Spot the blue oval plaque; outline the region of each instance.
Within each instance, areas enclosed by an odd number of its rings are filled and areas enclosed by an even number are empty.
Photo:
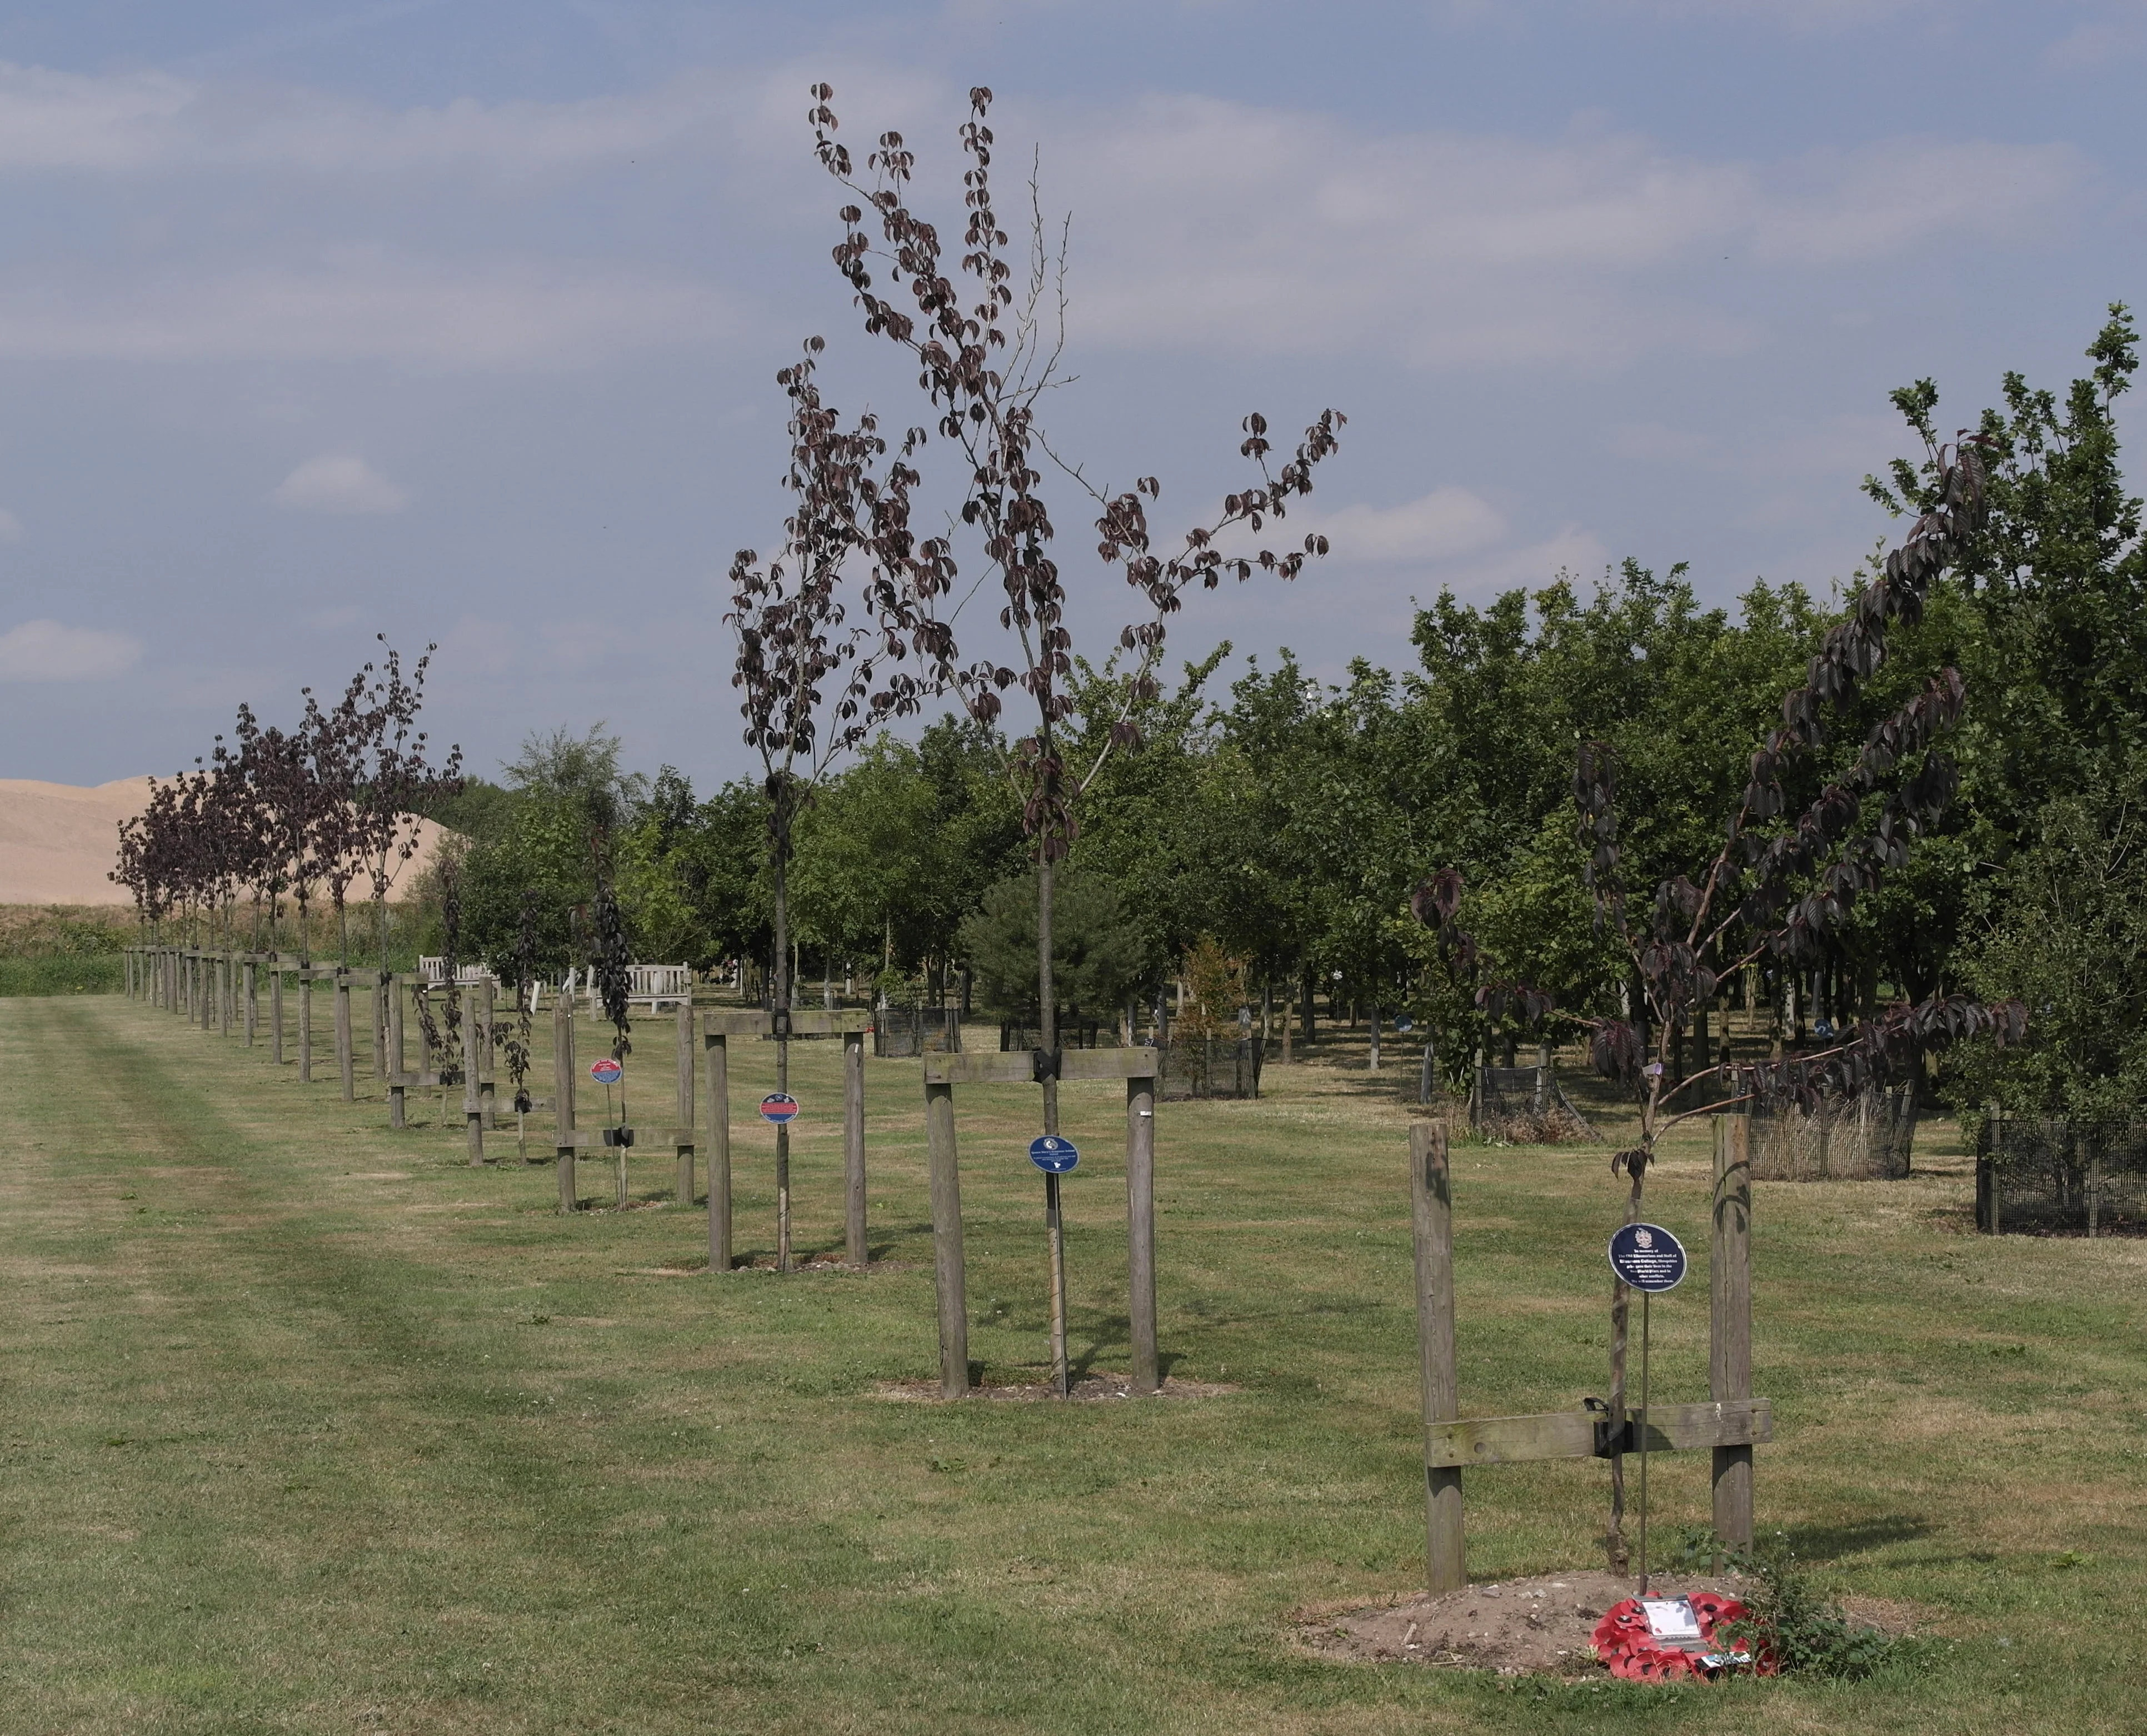
[[[1048,1174],[1063,1174],[1074,1170],[1079,1160],[1079,1152],[1073,1142],[1060,1136],[1045,1135],[1033,1140],[1028,1148],[1030,1159],[1036,1168]]]
[[[1686,1275],[1688,1262],[1684,1249],[1673,1233],[1658,1224],[1636,1223],[1622,1226],[1609,1239],[1609,1259],[1617,1277],[1631,1288],[1652,1293],[1664,1293],[1675,1287]]]

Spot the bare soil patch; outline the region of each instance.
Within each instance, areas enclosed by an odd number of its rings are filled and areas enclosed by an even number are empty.
[[[1494,1670],[1501,1675],[1549,1674],[1579,1678],[1599,1671],[1592,1640],[1596,1624],[1614,1603],[1637,1593],[1634,1578],[1594,1569],[1477,1585],[1435,1598],[1419,1595],[1391,1604],[1350,1607],[1307,1606],[1293,1615],[1299,1646],[1316,1656],[1339,1662],[1412,1662],[1436,1666]],[[1905,1601],[1851,1596],[1840,1600],[1849,1623],[1896,1638],[1917,1631],[1929,1612]],[[1748,1599],[1750,1582],[1734,1573],[1718,1578],[1650,1575],[1649,1596],[1673,1598],[1704,1591]]]
[[[1395,1603],[1339,1610],[1302,1609],[1294,1617],[1300,1644],[1317,1656],[1342,1662],[1414,1662],[1438,1666],[1494,1670],[1503,1675],[1542,1674],[1579,1677],[1599,1671],[1593,1648],[1594,1629],[1611,1605],[1636,1593],[1634,1578],[1594,1568],[1474,1586],[1437,1598],[1418,1596]],[[1743,1598],[1749,1588],[1735,1574],[1714,1578],[1652,1575],[1649,1595],[1671,1598],[1705,1591]]]

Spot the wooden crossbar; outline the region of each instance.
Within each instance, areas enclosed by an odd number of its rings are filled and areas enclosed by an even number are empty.
[[[928,1085],[1033,1082],[1036,1050],[973,1053],[933,1053],[923,1057],[924,1083]],[[1159,1072],[1158,1050],[1151,1047],[1094,1049],[1062,1049],[1058,1077],[1068,1081],[1154,1078]]]
[[[1621,1428],[1605,1413],[1584,1410],[1519,1416],[1454,1420],[1427,1427],[1426,1466],[1434,1469],[1570,1458],[1609,1457],[1641,1451],[1641,1417],[1634,1411]],[[1774,1438],[1770,1401],[1759,1398],[1730,1402],[1650,1406],[1645,1418],[1645,1445],[1650,1453],[1768,1443]]]

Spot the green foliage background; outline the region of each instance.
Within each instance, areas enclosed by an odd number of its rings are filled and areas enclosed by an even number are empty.
[[[1227,644],[1139,711],[1140,751],[1111,746],[1126,676],[1116,663],[1078,667],[1068,762],[1095,775],[1069,858],[1074,881],[1098,889],[1067,932],[1069,947],[1111,961],[1112,996],[1167,983],[1203,938],[1216,939],[1268,991],[1412,1012],[1450,1053],[1494,1035],[1407,908],[1413,887],[1449,866],[1465,875],[1464,919],[1496,957],[1500,974],[1546,988],[1572,1013],[1614,1009],[1628,964],[1598,929],[1570,826],[1575,744],[1604,740],[1616,755],[1627,886],[1643,901],[1664,878],[1704,870],[1759,744],[1860,573],[1830,597],[1759,579],[1729,608],[1702,607],[1689,571],[1626,560],[1591,583],[1567,572],[1474,606],[1443,593],[1415,615],[1409,668],[1353,662],[1338,683],[1316,681],[1287,650],[1216,689]],[[2128,912],[2142,904],[2133,833],[2147,748],[2147,558],[2122,469],[2115,409],[2137,364],[2133,323],[2116,308],[2087,351],[2089,371],[2059,393],[2009,375],[1978,426],[1994,453],[1990,528],[1972,559],[1947,578],[1813,762],[1791,770],[1787,823],[1879,721],[1948,665],[1967,677],[1968,715],[1952,742],[1961,792],[1944,823],[1834,936],[1837,1013],[1948,988],[2022,995],[2038,1018],[2029,1051],[1965,1060],[1964,1089],[2006,1090],[2079,1109],[2133,1100],[2147,1064],[2111,1031],[2089,1037],[2089,999],[2129,1030],[2137,1000]],[[603,726],[533,738],[500,785],[473,784],[438,816],[473,839],[463,869],[464,953],[504,963],[528,897],[548,972],[582,962],[596,861],[608,856],[639,957],[711,967],[737,958],[766,963],[770,943],[765,800],[757,784],[733,782],[703,798],[668,767],[651,780],[626,773]],[[1021,942],[991,893],[1029,872],[1002,738],[970,723],[942,719],[911,742],[883,736],[820,788],[798,822],[791,896],[803,979],[852,977],[936,998],[968,967],[990,979],[994,1005],[1028,1008],[1003,964]],[[1865,485],[1892,512],[1919,511],[1935,483],[1939,394],[1929,379],[1894,394],[1909,434],[1929,449]]]

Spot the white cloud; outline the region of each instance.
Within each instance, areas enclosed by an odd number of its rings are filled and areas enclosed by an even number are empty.
[[[558,364],[646,347],[694,346],[724,337],[738,324],[733,303],[719,291],[659,268],[593,264],[536,257],[421,258],[378,248],[339,248],[290,262],[248,258],[118,273],[29,268],[0,273],[0,358],[39,359],[399,359],[480,367]]]
[[[0,544],[13,544],[21,541],[24,533],[24,528],[18,516],[10,510],[0,507]]]
[[[399,513],[408,503],[406,492],[377,473],[362,458],[334,454],[318,456],[298,465],[268,497],[278,504],[292,509],[335,514],[375,514]]]
[[[1563,573],[1574,578],[1585,593],[1609,563],[1609,551],[1594,533],[1570,527],[1555,536],[1534,543],[1490,554],[1479,560],[1458,563],[1436,575],[1439,581],[1464,599],[1479,598],[1515,588],[1540,588]]]
[[[2063,73],[2098,73],[2122,66],[2147,50],[2147,4],[2139,0],[2111,0],[2051,45],[2044,57],[2052,70]]]
[[[142,657],[142,643],[130,636],[97,629],[68,627],[49,618],[23,623],[0,635],[0,681],[56,682],[101,679],[116,676],[133,667]]]
[[[1138,344],[1187,343],[1303,352],[1376,347],[1416,363],[1618,363],[1645,349],[1720,350],[1750,342],[1754,318],[1692,275],[1724,259],[1779,274],[1891,262],[1952,246],[2019,243],[2045,233],[2076,207],[2089,170],[2070,147],[1899,139],[1767,164],[1678,156],[1635,134],[1581,129],[1554,142],[1454,133],[1368,135],[1324,117],[1178,96],[1055,121],[1045,134],[1046,198],[1075,210],[1073,317],[1085,337]],[[1109,211],[1099,239],[1087,240],[1079,213]]]
[[[58,169],[168,178],[208,171],[253,170],[278,175],[358,180],[448,174],[469,176],[513,188],[545,182],[588,168],[709,147],[729,135],[736,83],[705,72],[684,74],[653,89],[562,103],[523,101],[488,105],[464,98],[439,107],[396,110],[303,88],[203,84],[157,71],[87,76],[0,62],[0,172]]]
[[[1499,541],[1506,530],[1504,519],[1487,502],[1465,488],[1445,487],[1399,506],[1381,508],[1355,503],[1330,513],[1293,513],[1289,522],[1294,542],[1300,528],[1328,536],[1332,545],[1331,559],[1347,562],[1416,563],[1441,561],[1477,552]]]

